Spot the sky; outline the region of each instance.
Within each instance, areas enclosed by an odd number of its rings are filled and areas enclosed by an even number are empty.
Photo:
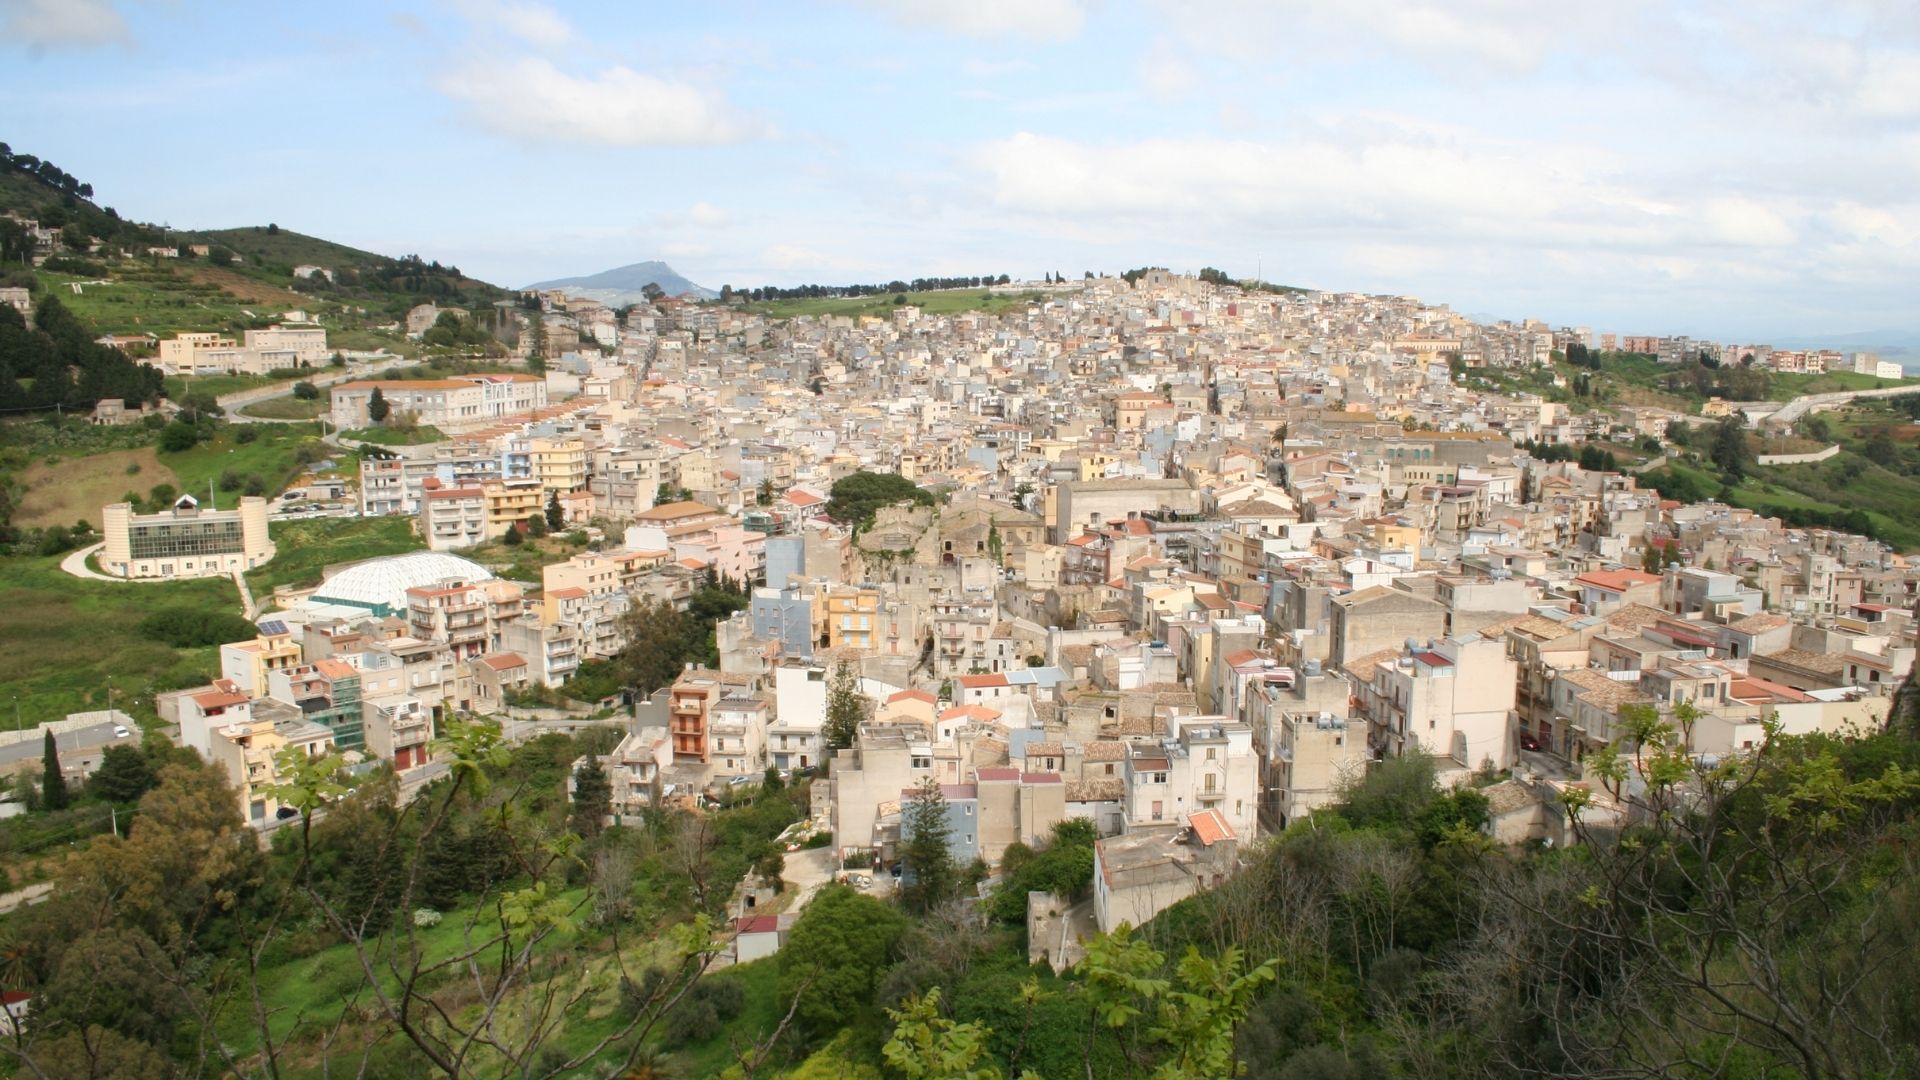
[[[61,165],[125,215],[187,228],[275,224],[387,254],[417,253],[509,287],[658,257],[707,287],[869,281],[920,276],[1110,272],[1151,264],[1337,290],[1409,294],[1471,314],[1742,341],[1894,330],[1920,338],[1920,4],[1875,0],[1561,3],[1553,0],[894,0],[548,3],[537,0],[412,0],[299,4],[181,0],[0,0],[0,140]]]

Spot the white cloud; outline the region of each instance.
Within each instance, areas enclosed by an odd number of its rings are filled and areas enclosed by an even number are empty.
[[[1066,41],[1078,35],[1093,4],[1091,0],[859,0],[863,7],[882,13],[909,27],[933,29],[975,38],[1026,37],[1047,41]]]
[[[768,247],[762,254],[762,261],[766,266],[783,270],[812,270],[831,263],[828,257],[816,250],[796,245],[779,244]]]
[[[466,105],[473,122],[503,135],[522,139],[616,146],[719,144],[743,140],[755,130],[720,94],[683,82],[642,73],[619,64],[584,75],[563,71],[546,59],[529,57],[507,62],[475,61],[450,72],[438,81],[439,90]]]
[[[102,44],[127,38],[127,28],[124,20],[111,0],[0,0],[0,40],[32,47],[80,47]]]
[[[540,49],[553,50],[567,45],[575,39],[575,32],[570,23],[549,5],[535,2],[513,2],[509,0],[458,0],[457,9],[474,23],[493,27]]]
[[[698,225],[713,227],[724,225],[730,221],[730,216],[725,210],[704,201],[698,201],[688,210],[688,218]]]

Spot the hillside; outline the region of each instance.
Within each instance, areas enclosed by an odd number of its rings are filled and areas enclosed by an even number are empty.
[[[342,334],[346,348],[389,345],[376,331],[415,304],[429,301],[481,308],[506,296],[499,287],[462,275],[458,268],[414,255],[396,257],[364,251],[271,224],[214,230],[169,229],[122,220],[115,211],[96,202],[93,188],[44,161],[0,145],[0,210],[35,220],[42,228],[61,228],[61,249],[28,270],[33,241],[21,228],[0,226],[1,279],[37,290],[59,287],[75,298],[74,309],[95,331],[168,333],[190,330],[236,330],[236,324],[270,320],[298,308]],[[333,274],[296,278],[292,270],[301,265],[321,266]],[[148,248],[177,248],[177,257],[156,257]],[[195,255],[192,245],[207,245],[205,255]],[[75,282],[82,282],[82,293],[70,292]],[[83,293],[98,290],[99,302]]]
[[[527,289],[564,289],[571,295],[582,296],[615,306],[642,302],[647,285],[657,286],[667,296],[680,296],[690,293],[701,299],[715,299],[718,293],[689,281],[662,261],[643,261],[585,276],[556,279],[532,284]]]

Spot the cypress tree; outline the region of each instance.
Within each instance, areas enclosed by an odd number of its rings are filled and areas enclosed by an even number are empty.
[[[50,729],[44,735],[43,764],[42,803],[44,810],[64,810],[69,805],[69,797],[53,733]]]

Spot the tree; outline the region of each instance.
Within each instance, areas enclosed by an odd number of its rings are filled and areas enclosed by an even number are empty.
[[[559,499],[559,492],[555,491],[550,491],[544,512],[545,523],[549,531],[558,531],[565,525],[565,515]]]
[[[927,506],[936,505],[934,494],[895,473],[878,473],[861,470],[842,478],[833,484],[825,511],[828,517],[837,522],[852,525],[859,531],[870,525],[878,509],[904,501]]]
[[[1737,483],[1746,476],[1754,461],[1754,456],[1747,442],[1744,415],[1736,410],[1721,420],[1716,427],[1709,457],[1729,483]]]
[[[904,870],[901,897],[904,907],[916,914],[924,914],[947,900],[956,891],[957,875],[950,849],[951,827],[947,818],[948,806],[939,783],[930,777],[923,780],[915,794],[902,808],[901,823]]]
[[[65,809],[69,804],[70,799],[53,732],[47,729],[43,742],[43,768],[41,794],[41,804],[44,809],[54,811]]]
[[[518,523],[509,523],[501,539],[503,544],[510,547],[520,546],[524,541],[521,528]]]
[[[374,424],[384,423],[390,414],[391,408],[381,388],[376,385],[369,399],[367,409],[369,418]]]
[[[637,602],[621,619],[623,635],[628,644],[613,658],[615,669],[624,683],[643,698],[671,684],[678,675],[691,651],[691,620],[670,602],[650,597]]]
[[[152,764],[142,751],[133,746],[117,745],[106,747],[102,752],[100,765],[88,780],[87,793],[108,802],[126,804],[135,803],[156,785],[157,779]]]
[[[867,718],[869,702],[859,689],[859,677],[851,661],[842,658],[835,666],[828,686],[826,713],[822,729],[822,737],[829,751],[852,747],[860,725]]]
[[[529,538],[536,539],[544,537],[548,534],[547,520],[544,514],[536,514],[526,518],[526,533]]]
[[[573,774],[572,809],[569,820],[571,830],[581,837],[590,839],[599,835],[604,827],[604,819],[611,814],[611,798],[612,792],[610,780],[597,755],[587,754],[584,762]]]
[[[319,389],[312,381],[303,380],[294,384],[292,391],[293,397],[300,400],[316,400],[319,396]]]
[[[828,1035],[853,1021],[856,1015],[872,1005],[876,984],[908,923],[904,915],[888,905],[843,885],[830,885],[818,892],[795,924],[779,954],[779,1000],[784,1004],[797,1001],[796,1015],[812,1035]]]
[[[199,431],[193,424],[176,421],[167,426],[162,433],[159,446],[163,452],[181,452],[190,449],[199,442]]]
[[[979,1022],[959,1023],[940,1015],[940,989],[936,987],[921,995],[912,995],[904,1001],[899,1009],[887,1008],[887,1017],[894,1022],[893,1032],[882,1049],[883,1057],[902,1076],[912,1080],[997,1080],[999,1073],[990,1067],[976,1067],[987,1052],[987,1038],[992,1032]]]

